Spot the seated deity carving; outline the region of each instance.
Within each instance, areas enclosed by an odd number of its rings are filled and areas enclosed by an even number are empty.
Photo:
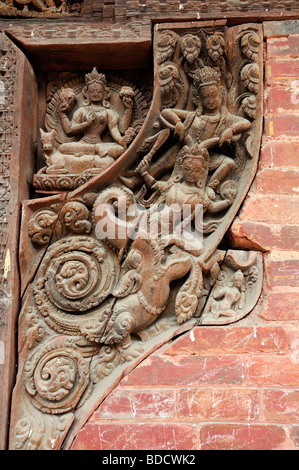
[[[214,148],[210,153],[210,170],[213,174],[208,184],[209,188],[214,190],[219,187],[220,183],[231,176],[235,168],[235,162],[231,153],[225,147],[238,141],[243,133],[251,128],[251,123],[242,117],[231,114],[222,103],[224,97],[223,90],[220,85],[220,75],[218,71],[209,67],[200,68],[194,80],[194,84],[198,87],[198,94],[200,99],[200,103],[195,112],[176,109],[168,109],[162,110],[161,115],[164,122],[167,126],[171,126],[174,130],[174,134],[180,142],[184,142],[189,146],[196,143],[200,144],[209,141],[207,148]]]
[[[70,89],[66,89],[62,90],[60,96],[61,102],[59,116],[63,130],[67,136],[80,136],[79,141],[63,143],[59,146],[57,151],[50,156],[51,165],[48,166],[47,173],[74,172],[88,171],[93,168],[93,172],[100,172],[107,168],[123,153],[127,146],[128,138],[120,133],[119,128],[119,117],[117,113],[110,108],[109,97],[109,89],[107,86],[106,77],[94,70],[85,76],[85,86],[83,92],[85,99],[82,105],[75,112],[72,119],[69,119],[68,114],[72,109],[76,101],[76,94]],[[113,142],[103,142],[102,137],[105,130],[109,130]],[[132,107],[132,101],[125,101],[127,108]]]
[[[106,76],[94,68],[91,73],[85,75],[84,83],[80,84],[75,80],[67,82],[54,93],[48,105],[45,123],[46,130],[40,129],[41,145],[46,166],[40,169],[35,177],[34,184],[38,189],[49,190],[70,190],[85,182],[94,175],[101,173],[110,167],[126,150],[128,146],[136,136],[146,115],[148,103],[137,89],[124,80],[118,79],[114,82],[108,84]]]

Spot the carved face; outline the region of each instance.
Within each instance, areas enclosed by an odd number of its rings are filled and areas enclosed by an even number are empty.
[[[87,96],[92,103],[101,103],[103,100],[105,91],[103,85],[99,83],[95,82],[89,85],[88,84],[87,92]]]
[[[192,183],[196,183],[200,177],[203,170],[203,162],[201,159],[189,158],[185,158],[183,162],[182,168],[182,172],[183,178],[186,182]]]
[[[221,98],[221,93],[219,89],[216,85],[213,84],[202,87],[200,90],[200,95],[204,111],[211,112],[219,110],[221,106],[222,96]]]
[[[243,285],[244,281],[244,276],[242,272],[241,271],[237,271],[233,276],[232,280],[234,285],[239,288]]]

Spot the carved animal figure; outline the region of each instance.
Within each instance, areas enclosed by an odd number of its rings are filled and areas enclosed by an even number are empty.
[[[55,143],[54,130],[47,132],[43,131],[43,129],[40,129],[41,141],[44,154],[44,155],[46,159],[46,164],[49,165],[51,164],[51,156],[54,152],[55,148]]]
[[[141,229],[143,219],[136,212],[130,218],[130,209],[134,208],[134,197],[132,192],[127,189],[115,188],[109,188],[99,195],[94,205],[93,214],[97,237],[102,239],[117,251],[119,260],[127,250],[128,253],[122,265],[119,280],[111,295],[117,299],[112,310],[111,316],[103,334],[101,342],[108,344],[121,342],[132,333],[137,333],[153,323],[162,312],[166,306],[170,292],[169,286],[172,281],[183,277],[192,269],[192,256],[177,246],[177,240],[171,237],[165,241],[160,238],[154,239],[150,233]],[[116,231],[120,235],[119,229],[121,225],[126,227],[126,232],[121,240],[115,236]],[[147,219],[148,214],[143,211],[142,215]],[[107,229],[107,225],[111,227],[111,231]]]
[[[135,334],[152,324],[166,307],[170,292],[170,283],[175,280],[181,278],[189,272],[192,262],[190,256],[175,246],[171,247],[168,254],[164,257],[163,252],[157,240],[138,238],[133,243],[129,254],[124,264],[121,277],[113,295],[118,298],[113,308],[112,315],[103,335],[102,342],[107,344],[118,343],[132,333]]]

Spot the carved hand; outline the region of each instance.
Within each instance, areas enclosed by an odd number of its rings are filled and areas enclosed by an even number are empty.
[[[231,128],[227,128],[222,134],[220,139],[219,144],[221,146],[225,143],[230,144],[231,141],[233,136],[233,132]]]
[[[179,120],[176,124],[174,134],[174,136],[178,138],[180,142],[183,142],[185,139],[185,135],[184,131],[185,131],[183,123],[180,121]]]
[[[144,158],[139,164],[136,169],[135,172],[138,173],[142,176],[144,176],[146,174],[149,167],[149,162],[148,160]]]
[[[126,149],[127,147],[127,140],[126,136],[123,136],[119,138],[118,143],[120,145]]]
[[[128,109],[132,110],[133,106],[133,102],[132,98],[128,97],[124,97],[122,101],[124,106]]]
[[[62,114],[64,114],[68,113],[71,109],[73,107],[71,107],[69,102],[67,101],[62,101],[60,104],[59,108],[59,112]]]
[[[96,120],[96,112],[95,114],[94,110],[93,110],[88,113],[86,123],[89,125]]]
[[[127,144],[128,144],[135,138],[136,134],[136,132],[134,128],[130,127],[126,130],[125,135],[125,137],[124,135]]]
[[[232,205],[235,199],[236,195],[232,192],[227,192],[225,196],[226,196],[225,199],[229,205]]]

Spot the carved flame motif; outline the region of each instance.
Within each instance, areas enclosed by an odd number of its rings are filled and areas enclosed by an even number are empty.
[[[196,36],[191,34],[187,34],[181,38],[181,42],[180,42],[182,54],[183,56],[187,61],[187,62],[192,63],[197,59],[200,53],[201,49],[201,42],[200,38]]]
[[[247,58],[251,60],[256,61],[258,57],[260,46],[260,41],[261,43],[259,36],[254,32],[248,32],[242,37],[241,41],[241,45],[242,51]]]

